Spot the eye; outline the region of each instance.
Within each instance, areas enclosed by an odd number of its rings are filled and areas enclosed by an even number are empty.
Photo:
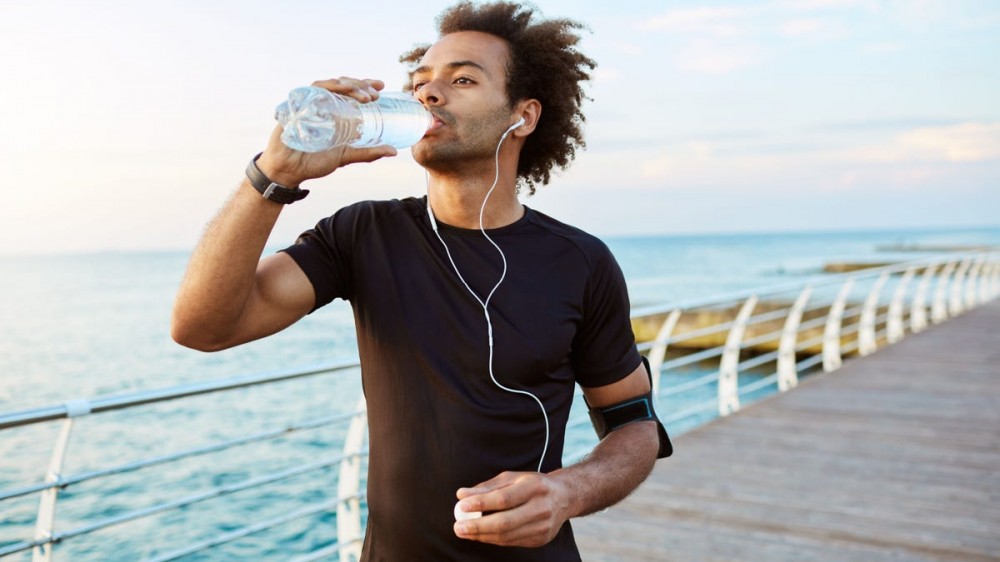
[[[426,83],[424,82],[414,82],[412,86],[412,91],[416,92],[417,91]]]
[[[464,85],[470,84],[474,84],[474,82],[471,78],[464,76],[455,79],[454,83]]]

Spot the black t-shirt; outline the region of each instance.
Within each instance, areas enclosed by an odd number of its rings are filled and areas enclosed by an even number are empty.
[[[363,203],[347,206],[302,235],[294,245],[284,250],[297,262],[314,286],[317,308],[341,297],[353,305],[369,422],[368,520],[363,559],[369,562],[460,560],[464,562],[506,560],[555,562],[580,560],[568,522],[550,544],[538,549],[500,547],[457,538],[453,532],[455,491],[489,479],[504,471],[537,471],[545,439],[545,421],[534,398],[501,390],[490,378],[488,334],[483,309],[458,278],[442,245],[431,228],[424,198]],[[501,385],[534,393],[544,404],[550,421],[550,442],[543,464],[543,473],[560,468],[566,424],[576,383],[590,388],[610,384],[630,374],[640,363],[629,321],[629,303],[623,275],[608,248],[596,238],[528,208],[516,223],[487,232],[503,250],[508,266],[506,277],[489,302],[494,341],[493,373]],[[480,232],[439,224],[440,231],[461,274],[483,300],[503,272],[501,256]]]

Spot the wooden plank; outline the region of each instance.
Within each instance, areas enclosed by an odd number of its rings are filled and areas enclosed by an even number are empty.
[[[865,358],[848,361],[840,371],[807,379],[793,392],[767,398],[727,418],[717,420],[675,439],[676,456],[659,462],[649,480],[621,505],[573,523],[584,560],[601,562],[647,560],[696,561],[830,561],[935,560],[1000,561],[1000,386],[1000,303],[992,302]]]

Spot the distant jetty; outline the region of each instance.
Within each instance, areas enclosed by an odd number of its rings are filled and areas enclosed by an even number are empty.
[[[876,251],[881,252],[919,252],[942,253],[960,252],[985,251],[993,249],[993,246],[985,245],[947,245],[907,244],[901,243],[899,244],[876,245]]]
[[[900,265],[906,262],[888,262],[884,261],[878,262],[873,262],[859,261],[857,262],[829,262],[824,265],[822,272],[831,274],[848,273],[869,269]],[[920,266],[914,268],[915,275],[921,275],[926,271],[927,267]],[[905,271],[901,270],[894,274],[900,275]]]
[[[879,262],[827,262],[822,269],[823,273],[847,273],[869,269],[878,268],[896,265],[902,262],[890,262],[883,261]]]

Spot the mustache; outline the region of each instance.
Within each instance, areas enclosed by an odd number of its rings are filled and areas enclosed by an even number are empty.
[[[455,117],[451,113],[443,109],[436,108],[428,110],[435,117],[447,125],[453,125],[455,121]]]

